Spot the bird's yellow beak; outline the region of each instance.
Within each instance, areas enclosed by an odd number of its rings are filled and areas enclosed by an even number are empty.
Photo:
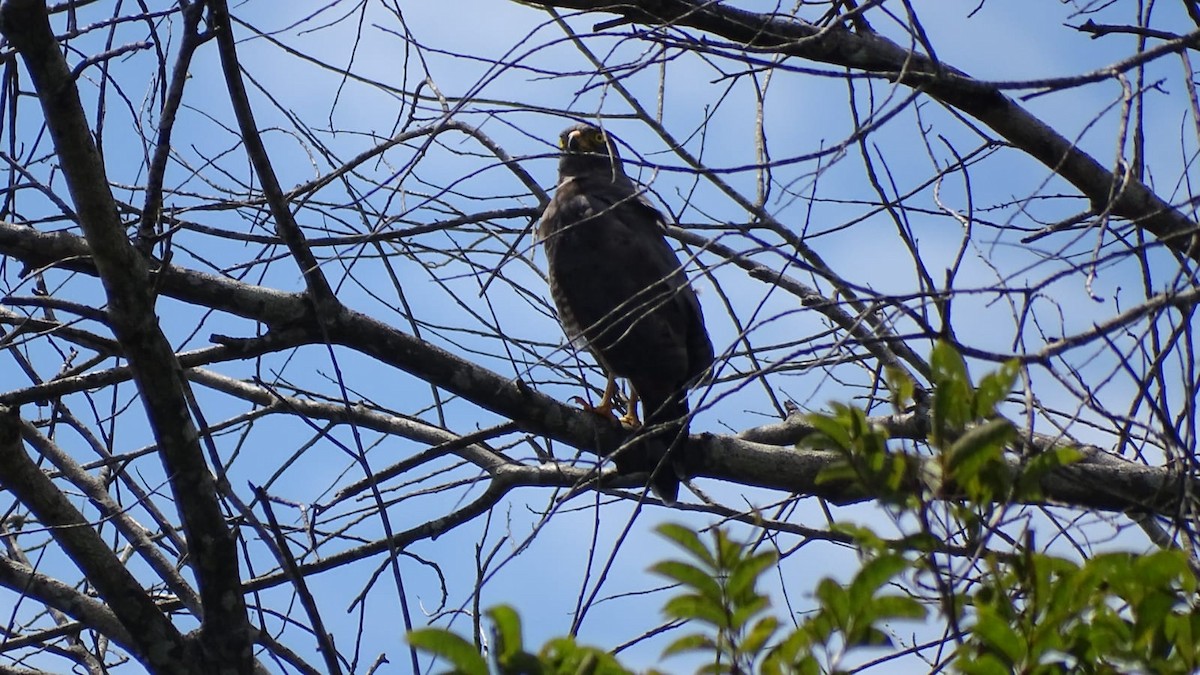
[[[583,150],[582,138],[584,134],[581,130],[576,129],[569,132],[564,139],[564,149]]]
[[[606,140],[603,134],[597,130],[587,129],[573,129],[563,136],[561,141],[562,149],[568,151],[589,153],[600,152],[605,148]]]

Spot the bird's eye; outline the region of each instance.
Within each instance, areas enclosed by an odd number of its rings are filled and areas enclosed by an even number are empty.
[[[587,153],[602,153],[607,154],[607,139],[604,133],[597,129],[578,129],[560,136],[559,143],[560,150]]]

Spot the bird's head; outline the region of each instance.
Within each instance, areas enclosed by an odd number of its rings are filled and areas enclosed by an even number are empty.
[[[613,139],[602,130],[589,124],[576,124],[561,132],[559,143],[561,152],[559,166],[560,178],[574,177],[589,174],[610,175],[614,177],[624,177],[621,161]]]

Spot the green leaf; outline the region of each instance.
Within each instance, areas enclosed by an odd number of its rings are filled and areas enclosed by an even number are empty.
[[[871,560],[863,565],[850,584],[848,590],[848,598],[851,607],[864,607],[870,603],[876,591],[895,577],[899,573],[909,568],[909,563],[901,556],[897,554],[886,554]]]
[[[1191,572],[1186,559],[1177,551],[1164,550],[1131,559],[1134,571],[1135,578],[1140,581],[1143,588],[1159,589],[1174,588],[1176,583],[1185,577],[1194,578]]]
[[[948,382],[959,382],[971,386],[965,363],[962,357],[952,344],[944,340],[938,340],[931,351],[930,366],[935,384],[940,384]]]
[[[570,637],[551,639],[539,653],[542,672],[569,675],[631,675],[631,671],[624,669],[613,656],[605,651],[590,647],[577,645]]]
[[[808,641],[814,648],[827,646],[836,631],[840,630],[840,625],[835,625],[834,618],[831,611],[824,609],[812,614],[801,624],[800,629],[806,634]]]
[[[744,545],[732,540],[722,528],[714,528],[712,532],[714,543],[713,549],[716,553],[717,567],[717,572],[724,573],[734,568],[742,556]]]
[[[763,659],[762,668],[763,673],[777,673],[781,675],[785,673],[792,673],[792,667],[799,661],[799,657],[809,652],[809,636],[801,629],[795,630],[766,653],[768,657]]]
[[[488,665],[472,644],[461,637],[447,630],[439,628],[421,628],[408,632],[407,639],[410,644],[420,650],[429,652],[452,665],[456,674],[469,675],[488,675]]]
[[[795,672],[799,675],[818,675],[822,672],[820,663],[813,655],[809,654],[800,658],[795,665]]]
[[[982,642],[982,646],[996,658],[1000,658],[1009,669],[1024,661],[1026,649],[1020,637],[1007,622],[992,614],[988,613],[979,617],[978,621],[972,629],[973,636]]]
[[[762,673],[791,673],[793,665],[797,663],[803,655],[809,653],[810,640],[804,630],[798,629],[787,636],[767,653],[762,665]]]
[[[703,570],[693,565],[680,561],[667,560],[658,563],[650,567],[651,571],[674,580],[695,591],[700,595],[715,602],[721,602],[723,595],[719,584],[713,577],[711,572]]]
[[[906,619],[923,620],[927,615],[927,608],[912,597],[899,595],[877,596],[872,603],[874,611],[879,620],[891,620]]]
[[[931,410],[931,422],[930,441],[936,447],[944,447],[952,436],[957,433],[973,420],[973,390],[962,358],[952,346],[940,340],[931,353],[931,367],[934,386],[934,398]]]
[[[663,657],[675,655],[691,651],[701,651],[714,652],[717,650],[717,646],[710,636],[702,634],[692,634],[680,638],[670,643],[663,651]]]
[[[851,463],[843,459],[838,459],[821,469],[816,478],[816,485],[823,485],[840,482],[857,484],[861,482],[859,473]]]
[[[1195,670],[1200,658],[1197,648],[1197,637],[1200,626],[1200,617],[1194,611],[1191,615],[1173,616],[1165,625],[1164,635],[1174,646],[1174,653],[1178,660],[1191,671]]]
[[[1078,449],[1071,447],[1055,447],[1055,448],[1038,453],[1028,459],[1018,479],[1018,497],[1032,499],[1040,495],[1040,481],[1042,477],[1057,469],[1073,464],[1082,460],[1084,456]]]
[[[1007,465],[1003,461],[1004,447],[1016,438],[1016,430],[1007,419],[998,418],[973,427],[953,444],[948,452],[948,466],[949,476],[964,492],[968,497],[979,502],[987,502],[999,494],[1008,494],[1013,478]]]
[[[990,653],[979,657],[973,657],[963,654],[955,661],[955,666],[959,672],[971,675],[1012,675],[1012,667],[1005,664]]]
[[[739,562],[730,574],[727,584],[729,596],[734,599],[739,598],[746,593],[752,593],[756,583],[764,571],[776,563],[776,554],[772,551],[765,551],[745,558]]]
[[[747,654],[759,654],[765,645],[778,629],[779,624],[779,620],[772,616],[766,616],[757,621],[750,631],[747,632],[742,641],[741,650]]]
[[[1144,644],[1151,644],[1152,639],[1156,636],[1161,636],[1164,630],[1164,626],[1178,599],[1167,594],[1161,593],[1152,593],[1135,605],[1135,629],[1138,640]]]
[[[876,552],[885,550],[890,544],[870,528],[848,521],[834,522],[830,524],[830,531],[836,533],[842,533],[853,537],[858,547],[867,552]]]
[[[518,652],[503,658],[497,658],[498,670],[501,675],[541,675],[545,670],[540,659],[535,655],[523,652]],[[581,657],[580,661],[591,661],[585,657]],[[594,672],[594,663],[593,670],[588,672]]]
[[[675,543],[714,570],[717,568],[716,560],[695,532],[688,528],[678,524],[670,523],[664,523],[656,528],[661,535]]]
[[[760,596],[756,597],[735,607],[729,620],[730,627],[736,630],[741,630],[749,620],[769,606],[769,601],[766,597]]]
[[[1016,438],[1016,429],[1007,419],[997,418],[973,427],[954,442],[949,451],[949,465],[952,470],[952,477],[959,481],[965,477],[974,477],[985,463],[1001,459],[1005,446]]]
[[[494,624],[495,643],[494,649],[499,660],[504,661],[523,650],[522,628],[520,618],[515,610],[511,606],[505,605],[499,605],[488,610],[487,614]]]
[[[847,592],[839,583],[826,577],[818,583],[815,593],[816,597],[820,600],[822,608],[836,626],[841,627],[846,626],[850,614],[851,606]]]
[[[699,620],[720,628],[728,628],[728,619],[722,604],[697,595],[685,595],[672,598],[665,604],[663,610],[666,615],[672,618],[687,620]]]
[[[848,633],[846,637],[847,644],[851,646],[872,647],[891,647],[895,645],[888,634],[873,626],[867,625],[856,629]]]
[[[810,413],[803,418],[816,430],[801,441],[802,446],[817,449],[828,449],[849,452],[852,446],[847,424],[836,416],[819,413]],[[842,405],[836,403],[831,406],[836,412]]]
[[[898,412],[902,412],[913,399],[915,385],[912,379],[904,369],[893,365],[887,365],[884,371],[884,379],[890,393],[893,405]]]
[[[978,419],[994,417],[997,413],[997,407],[1013,389],[1020,371],[1019,360],[1012,359],[1003,363],[998,370],[984,376],[975,391],[974,410],[974,417]]]

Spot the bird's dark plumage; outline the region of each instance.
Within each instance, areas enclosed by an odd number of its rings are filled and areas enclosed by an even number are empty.
[[[712,365],[714,357],[699,303],[664,232],[665,220],[625,173],[612,139],[598,128],[583,123],[565,130],[560,139],[559,187],[541,219],[539,233],[547,255],[551,293],[566,333],[576,346],[586,346],[611,379],[606,394],[612,394],[612,378],[627,377],[632,391],[630,400],[642,400],[649,437],[616,456],[619,472],[657,472],[651,486],[666,502],[675,501],[679,482],[671,462],[663,462],[668,449],[687,431],[687,391]],[[631,408],[626,419],[637,419]]]

